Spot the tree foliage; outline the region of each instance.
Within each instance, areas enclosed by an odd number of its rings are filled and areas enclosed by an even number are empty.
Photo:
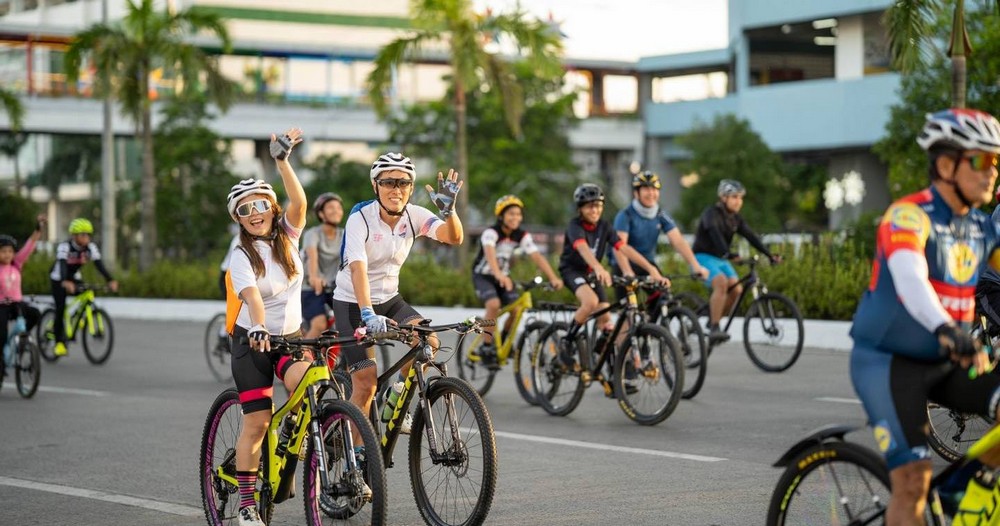
[[[0,107],[7,116],[10,130],[15,132],[22,128],[25,111],[22,103],[15,93],[4,89],[0,87]]]
[[[100,137],[88,135],[52,135],[51,140],[52,151],[50,155],[43,165],[40,170],[30,175],[28,180],[29,186],[44,186],[49,192],[52,200],[58,201],[60,186],[67,183],[75,183],[82,182],[95,183],[100,180],[100,168],[101,150]]]
[[[718,200],[717,193],[718,183],[723,179],[737,179],[746,187],[747,193],[741,214],[757,232],[774,232],[783,230],[786,222],[794,213],[795,186],[786,174],[786,168],[780,156],[772,151],[758,134],[752,130],[748,122],[730,114],[717,116],[711,125],[699,124],[690,132],[677,138],[677,143],[691,153],[690,159],[677,163],[682,173],[698,173],[698,181],[681,193],[681,205],[675,216],[680,223],[691,228],[705,208]]]
[[[303,186],[310,201],[310,208],[314,199],[324,192],[334,192],[342,198],[345,213],[344,221],[353,204],[374,198],[374,194],[369,180],[370,164],[345,160],[338,154],[320,156],[308,163],[304,164],[304,168],[313,172],[314,176],[310,182]],[[307,219],[312,223],[318,223],[310,209]]]
[[[42,212],[38,205],[25,198],[5,190],[0,189],[0,200],[3,204],[0,209],[0,234],[10,234],[18,241],[19,245],[25,241],[35,228],[37,215]]]
[[[573,162],[567,132],[577,121],[572,110],[575,94],[564,92],[561,78],[538,78],[524,64],[514,68],[525,95],[525,107],[523,117],[523,139],[517,140],[510,135],[505,119],[504,101],[495,90],[474,92],[468,97],[469,171],[464,191],[468,192],[470,207],[478,210],[485,221],[492,221],[494,201],[502,195],[512,193],[518,195],[526,203],[526,222],[538,224],[565,224],[572,209],[571,193],[578,181],[577,168]],[[436,166],[446,171],[449,166],[455,139],[454,107],[449,93],[442,100],[412,105],[390,121],[390,142],[397,144],[410,155],[433,159]]]
[[[873,150],[889,167],[889,189],[894,198],[911,193],[928,185],[927,156],[916,143],[916,139],[925,121],[926,114],[950,107],[950,67],[947,57],[939,53],[934,55],[924,64],[902,74],[899,95],[900,102],[892,107],[886,129],[886,136],[873,146]],[[976,2],[974,8],[968,9],[966,25],[974,52],[968,64],[967,106],[996,114],[1000,113],[1000,86],[996,83],[1000,75],[1000,19],[992,14],[988,3]],[[937,12],[938,17],[931,26],[939,41],[947,42],[951,26],[951,12],[945,8]]]

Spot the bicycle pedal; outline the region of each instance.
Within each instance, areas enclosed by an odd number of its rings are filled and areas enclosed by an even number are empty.
[[[591,373],[588,371],[582,371],[580,374],[580,380],[584,385],[584,387],[588,387],[591,383],[593,379]]]

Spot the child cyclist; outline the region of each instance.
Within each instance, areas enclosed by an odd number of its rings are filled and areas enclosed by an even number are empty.
[[[109,288],[115,293],[118,288],[118,283],[103,264],[98,246],[90,240],[94,231],[92,223],[85,218],[77,218],[71,221],[68,230],[71,236],[70,240],[59,243],[56,249],[56,259],[50,271],[51,290],[55,305],[53,330],[56,342],[53,351],[56,356],[67,355],[65,323],[65,309],[67,296],[76,294],[78,284],[82,278],[78,271],[90,260],[108,283]]]
[[[21,286],[21,269],[35,248],[35,244],[39,238],[46,220],[44,214],[37,217],[36,228],[21,249],[17,251],[17,242],[14,237],[4,234],[0,234],[0,349],[5,345],[8,337],[8,325],[9,321],[16,318],[19,313],[25,318],[26,328],[29,331],[35,326],[40,318],[40,313],[37,309],[23,302]],[[6,366],[0,369],[0,375],[6,376]]]
[[[531,234],[520,229],[523,218],[523,201],[514,195],[504,195],[496,201],[494,209],[497,220],[495,224],[484,231],[480,238],[481,247],[473,264],[473,285],[479,299],[484,302],[486,319],[495,319],[502,307],[516,300],[518,295],[514,290],[514,285],[509,275],[512,258],[520,251],[530,256],[535,265],[545,274],[554,289],[559,289],[564,285],[534,243]],[[476,350],[486,366],[496,367],[496,349],[493,336],[495,328],[491,327],[484,332],[484,344]],[[505,326],[504,333],[508,331],[511,327]],[[508,324],[513,320],[509,318]]]
[[[623,275],[632,276],[633,272],[630,262],[634,262],[656,280],[669,286],[669,280],[661,276],[657,268],[634,249],[619,238],[609,222],[601,218],[604,207],[605,195],[601,188],[595,184],[586,183],[574,189],[574,199],[579,215],[571,220],[565,234],[563,251],[559,263],[559,271],[566,285],[573,290],[580,303],[565,337],[559,341],[559,359],[563,365],[571,369],[576,367],[575,356],[576,346],[569,343],[575,340],[590,314],[609,305],[604,287],[610,286],[612,282],[610,273],[602,267],[601,261],[611,247]],[[606,313],[597,319],[597,325],[603,330],[612,330],[610,315]],[[587,275],[593,272],[599,284],[595,288],[587,280]],[[589,353],[581,353],[584,361]]]

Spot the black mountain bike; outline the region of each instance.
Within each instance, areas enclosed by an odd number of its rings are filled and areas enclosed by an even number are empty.
[[[646,309],[651,322],[658,323],[675,336],[679,343],[684,360],[685,371],[682,398],[691,400],[702,388],[707,372],[708,342],[696,313],[684,305],[679,297],[674,296],[670,287],[652,282],[645,282],[642,286],[651,292],[646,299]],[[672,280],[693,277],[686,275],[682,276],[667,276]]]

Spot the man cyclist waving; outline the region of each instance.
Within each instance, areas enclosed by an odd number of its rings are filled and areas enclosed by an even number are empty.
[[[974,292],[981,269],[1000,265],[994,222],[976,208],[989,201],[997,176],[997,157],[1000,152],[1000,123],[993,116],[977,110],[951,109],[929,115],[917,142],[929,154],[930,187],[895,201],[885,213],[877,232],[876,249],[871,281],[858,306],[852,328],[851,378],[890,470],[892,494],[886,516],[886,525],[922,524],[932,467],[927,441],[928,421],[926,408],[928,399],[960,412],[996,418],[1000,392],[1000,375],[984,375],[989,357],[976,349],[967,331],[975,310]]]

